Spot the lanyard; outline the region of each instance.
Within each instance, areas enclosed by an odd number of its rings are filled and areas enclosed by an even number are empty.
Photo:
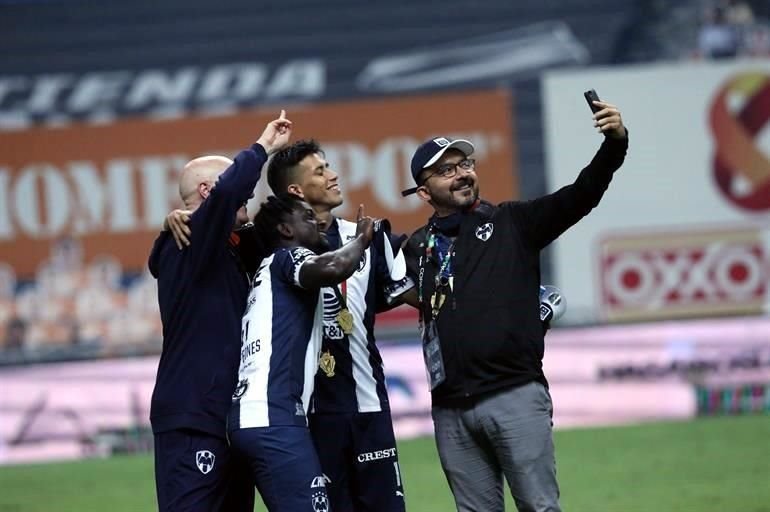
[[[433,319],[435,319],[446,297],[447,291],[452,288],[453,274],[451,262],[454,253],[455,241],[453,240],[449,245],[442,257],[440,250],[436,250],[441,261],[437,272],[434,279],[434,288],[433,293],[430,299]],[[431,226],[428,238],[427,237],[425,254],[420,261],[418,289],[418,300],[421,305],[424,301],[424,275],[426,263],[432,256],[434,248],[438,248],[437,237]],[[422,308],[420,308],[420,314],[423,314]]]
[[[445,279],[451,277],[453,274],[451,266],[451,262],[454,250],[454,241],[449,244],[446,252],[441,260],[441,264],[439,270],[437,279]],[[439,257],[441,257],[440,250],[439,252]]]
[[[334,291],[336,297],[342,309],[347,309],[347,303],[346,299],[347,291],[347,281],[342,281],[339,287],[335,285],[331,287]]]
[[[336,318],[338,324],[345,335],[349,335],[353,333],[354,325],[355,321],[353,316],[347,306],[346,297],[347,286],[346,285],[346,280],[341,283],[342,292],[336,285],[332,287],[336,297],[340,305],[340,311],[337,313]]]

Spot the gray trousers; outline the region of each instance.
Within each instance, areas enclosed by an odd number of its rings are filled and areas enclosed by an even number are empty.
[[[458,512],[504,512],[503,475],[507,481],[519,512],[560,512],[559,497],[552,433],[552,402],[547,389],[540,383],[532,382],[519,387],[507,389],[483,398],[468,408],[433,407],[432,411],[437,446],[442,466],[455,500]]]

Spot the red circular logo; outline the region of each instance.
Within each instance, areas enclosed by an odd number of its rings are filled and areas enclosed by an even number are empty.
[[[741,208],[753,211],[761,211],[770,209],[770,160],[756,144],[755,139],[770,118],[770,75],[755,72],[741,74],[731,78],[718,92],[710,110],[709,119],[714,139],[716,150],[713,163],[714,177],[718,187],[729,201]]]

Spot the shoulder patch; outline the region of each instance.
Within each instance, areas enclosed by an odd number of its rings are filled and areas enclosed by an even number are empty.
[[[315,256],[315,253],[308,249],[304,247],[295,247],[290,250],[289,254],[294,264],[298,264],[303,262],[310,257]]]

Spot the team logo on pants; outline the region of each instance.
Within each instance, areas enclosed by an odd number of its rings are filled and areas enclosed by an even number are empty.
[[[311,500],[314,512],[329,512],[329,507],[327,495],[325,490],[321,490],[312,494]]]
[[[196,451],[196,464],[198,468],[204,475],[209,473],[213,469],[215,461],[215,455],[210,451],[206,450]]]

